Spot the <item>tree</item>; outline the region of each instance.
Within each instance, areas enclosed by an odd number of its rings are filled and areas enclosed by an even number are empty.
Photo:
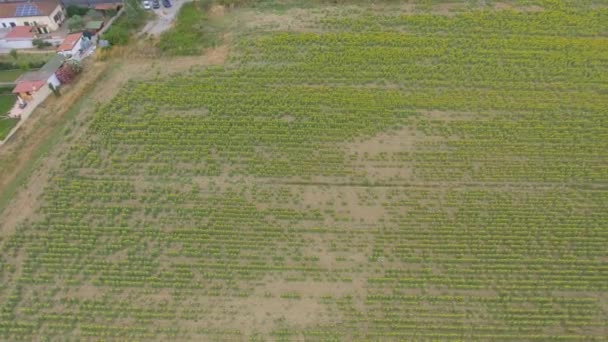
[[[85,25],[84,19],[80,16],[79,15],[75,15],[68,19],[67,21],[67,25],[70,31],[78,31],[84,29]]]
[[[129,39],[129,31],[126,27],[119,25],[113,25],[110,29],[103,34],[103,39],[108,41],[112,45],[124,45],[128,43]]]
[[[81,73],[83,69],[82,66],[81,62],[76,60],[70,59],[72,60],[68,60],[65,64],[68,67],[74,72],[77,74]]]
[[[133,27],[137,27],[145,17],[145,11],[142,6],[140,0],[125,0],[124,2],[125,14],[128,19],[128,23]]]
[[[15,60],[17,60],[18,57],[18,53],[16,49],[12,49],[11,51],[10,49],[9,55]]]
[[[74,16],[82,16],[86,14],[90,10],[86,7],[82,7],[75,5],[69,5],[66,10],[67,14],[67,17],[70,18]]]

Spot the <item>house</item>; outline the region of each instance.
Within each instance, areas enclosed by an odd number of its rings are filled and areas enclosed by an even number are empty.
[[[84,57],[84,55],[93,45],[92,41],[88,38],[84,32],[80,32],[71,34],[66,37],[58,48],[57,53],[62,55],[68,58],[79,60]]]
[[[79,56],[82,42],[83,38],[83,32],[76,33],[70,34],[65,38],[61,44],[57,49],[57,53],[61,54],[68,58],[75,56]]]
[[[66,57],[60,54],[54,56],[44,65],[38,70],[25,73],[17,79],[15,88],[11,91],[19,97],[20,102],[27,102],[33,99],[41,88],[46,87],[48,88],[48,84],[51,84],[56,87],[61,84],[54,73],[59,69],[66,59]]]
[[[62,4],[57,0],[19,0],[8,2],[0,2],[0,27],[4,28],[20,26],[30,26],[34,27],[36,32],[42,34],[51,32],[57,30],[65,18],[64,10]]]
[[[3,37],[0,40],[0,48],[9,49],[25,49],[33,47],[32,40],[36,37],[36,33],[33,27],[29,26],[15,26]]]

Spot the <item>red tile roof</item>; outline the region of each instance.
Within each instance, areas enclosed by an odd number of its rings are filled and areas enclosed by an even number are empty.
[[[82,35],[81,31],[80,33],[69,34],[64,40],[58,48],[57,51],[60,52],[67,51],[71,51],[74,47],[75,45],[82,36]]]
[[[35,34],[32,31],[32,27],[28,26],[17,26],[12,28],[10,32],[5,36],[5,39],[21,39],[34,38]]]
[[[45,85],[46,81],[23,81],[18,83],[17,83],[16,87],[12,90],[12,93],[17,93],[15,94],[22,93],[36,91]]]
[[[0,18],[13,18],[22,17],[29,11],[23,11],[24,7],[34,8],[36,13],[31,16],[50,16],[60,3],[58,0],[39,0],[37,1],[28,1],[4,2],[0,2]]]

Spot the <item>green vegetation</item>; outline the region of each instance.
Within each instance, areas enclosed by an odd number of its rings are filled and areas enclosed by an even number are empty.
[[[83,17],[79,15],[74,15],[68,19],[66,23],[68,27],[71,32],[81,31],[85,26],[85,22]]]
[[[117,18],[110,28],[103,34],[102,39],[108,40],[111,45],[126,45],[129,41],[132,30],[130,26],[129,22],[127,18],[123,16]]]
[[[9,95],[5,94],[1,94],[3,95],[0,95],[0,113],[5,114],[12,108],[15,103],[16,99],[16,96],[11,94]]]
[[[8,134],[14,126],[18,123],[18,119],[9,118],[9,117],[3,115],[0,119],[0,141],[5,139]],[[0,96],[0,101],[2,101],[2,96]]]
[[[12,93],[13,88],[14,90],[14,85],[10,84],[8,85],[4,85],[0,86],[0,95],[11,95],[15,96]]]
[[[10,70],[0,70],[0,82],[14,82],[20,75],[24,73],[24,71],[20,69],[14,69]]]
[[[18,54],[16,59],[15,59],[9,55],[0,55],[0,70],[8,70],[21,69],[23,70],[40,68],[43,65],[53,56],[57,53],[54,52],[47,53],[24,53]]]
[[[17,60],[18,56],[18,51],[15,49],[11,49],[9,53],[9,55],[14,59],[12,60]]]
[[[45,49],[43,48],[51,47],[52,45],[51,43],[40,38],[37,38],[32,40],[32,44],[36,47],[40,49]]]
[[[6,114],[8,113],[15,103],[17,97],[13,95],[0,95],[0,140],[3,140],[10,131],[16,124],[19,120],[8,118]]]
[[[89,9],[88,7],[82,7],[75,5],[68,5],[66,9],[68,19],[69,18],[71,18],[75,16],[80,16],[80,17],[85,15],[88,13]]]
[[[7,340],[65,339],[124,340],[467,340],[500,341],[557,340],[603,340],[608,319],[608,220],[607,119],[608,97],[608,10],[600,8],[563,9],[548,6],[542,11],[458,8],[449,13],[430,2],[405,14],[388,5],[333,7],[279,15],[245,12],[226,65],[197,69],[169,78],[130,83],[109,105],[101,106],[83,134],[79,134],[51,176],[35,216],[1,239],[0,336]]]
[[[208,20],[206,13],[206,3],[196,2],[192,2],[183,5],[178,14],[175,25],[172,29],[163,33],[160,40],[158,47],[164,52],[171,55],[196,55],[201,53],[203,48],[214,46],[219,43],[218,26],[219,23]]]
[[[131,35],[144,25],[148,14],[143,9],[139,1],[137,0],[126,0],[124,4],[125,8],[125,13],[115,20],[110,28],[104,33],[102,38],[109,41],[110,45],[125,45],[129,42]]]

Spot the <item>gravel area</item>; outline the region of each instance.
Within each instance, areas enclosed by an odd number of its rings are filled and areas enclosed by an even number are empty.
[[[173,21],[179,10],[184,3],[191,1],[192,0],[171,0],[172,6],[171,8],[166,8],[162,7],[162,0],[161,0],[161,8],[153,10],[157,16],[155,19],[148,22],[141,32],[142,34],[147,33],[155,36],[159,35],[163,32],[171,28]]]

